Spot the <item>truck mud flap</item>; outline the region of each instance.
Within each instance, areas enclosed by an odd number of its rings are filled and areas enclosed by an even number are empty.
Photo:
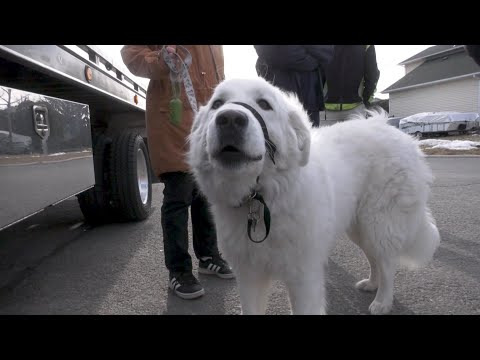
[[[80,207],[87,223],[95,225],[111,222],[115,219],[113,208],[110,203],[109,184],[109,155],[112,139],[104,135],[100,135],[96,137],[93,150],[94,158],[95,182],[95,186],[77,196]]]

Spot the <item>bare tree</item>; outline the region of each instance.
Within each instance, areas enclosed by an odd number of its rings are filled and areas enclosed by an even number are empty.
[[[17,105],[24,100],[23,96],[12,101],[12,91],[10,88],[0,87],[0,106],[4,105],[7,108]]]
[[[9,138],[10,143],[14,142],[13,141],[13,132],[11,110],[12,107],[17,106],[25,100],[27,96],[21,96],[12,100],[12,89],[3,87],[0,86],[0,110],[4,110],[6,115],[8,124]]]

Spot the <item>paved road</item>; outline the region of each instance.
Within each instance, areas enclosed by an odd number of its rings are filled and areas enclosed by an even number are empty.
[[[240,304],[234,280],[224,280],[209,276],[199,275],[206,290],[205,297],[188,302],[175,297],[167,288],[168,275],[164,266],[160,224],[161,184],[154,186],[154,213],[147,221],[139,223],[113,224],[90,229],[82,223],[82,216],[75,200],[68,200],[0,233],[0,314],[240,314]],[[480,192],[480,158],[433,158],[429,159],[436,177],[430,203],[443,239],[442,243],[431,264],[422,270],[412,271],[399,270],[396,275],[394,308],[391,314],[480,314]],[[346,240],[340,240],[330,258],[327,288],[330,314],[366,314],[374,295],[359,292],[353,288],[354,283],[368,275],[368,265],[360,251]],[[285,287],[277,282],[271,292],[267,314],[287,314],[289,310]]]

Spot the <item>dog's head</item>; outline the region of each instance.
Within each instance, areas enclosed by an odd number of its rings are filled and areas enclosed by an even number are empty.
[[[259,77],[258,79],[238,79],[226,80],[217,87],[208,104],[202,107],[195,118],[190,137],[190,146],[188,160],[202,190],[206,193],[207,197],[212,198],[208,191],[209,185],[216,186],[216,192],[221,191],[218,187],[222,182],[229,182],[232,186],[239,181],[251,188],[262,174],[271,175],[277,171],[291,170],[307,164],[309,158],[311,126],[306,113],[295,95],[285,93]]]

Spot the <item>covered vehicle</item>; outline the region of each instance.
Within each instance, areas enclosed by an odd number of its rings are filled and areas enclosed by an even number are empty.
[[[474,112],[462,113],[464,112],[425,112],[412,115],[401,119],[399,123],[399,129],[406,133],[421,136],[424,134],[443,134],[453,132],[457,132],[464,133],[475,130],[479,128],[479,114]]]

